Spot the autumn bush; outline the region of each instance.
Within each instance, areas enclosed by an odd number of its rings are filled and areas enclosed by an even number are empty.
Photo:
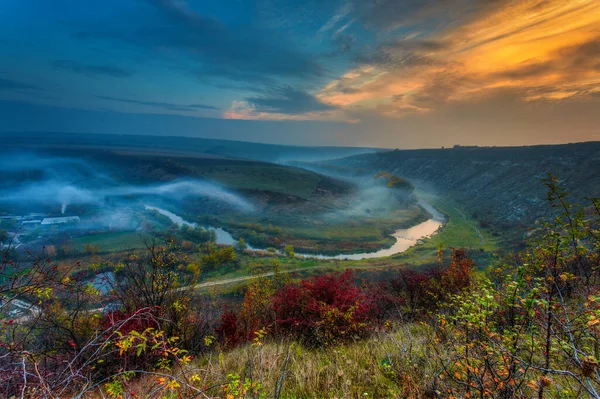
[[[339,274],[328,274],[304,280],[297,284],[288,284],[276,293],[272,302],[272,307],[276,317],[274,328],[277,334],[290,335],[296,337],[306,344],[320,346],[363,337],[376,326],[377,305],[366,294],[365,290],[355,284],[353,273],[348,270]]]
[[[492,265],[490,269],[474,281],[470,289],[450,297],[438,319],[436,346],[445,348],[450,357],[445,360],[440,356],[439,362],[442,369],[438,388],[448,397],[508,398],[599,397],[600,383],[598,352],[600,347],[599,290],[600,243],[598,229],[600,218],[600,208],[597,200],[592,200],[591,206],[586,208],[570,204],[564,191],[557,186],[555,178],[549,177],[546,181],[549,201],[556,210],[554,218],[538,226],[525,251],[508,256]]]
[[[367,290],[355,284],[353,273],[349,270],[342,273],[317,276],[295,283],[288,283],[277,289],[273,283],[265,282],[259,285],[251,286],[246,292],[243,306],[239,315],[231,311],[224,312],[217,333],[223,343],[229,347],[238,343],[251,340],[259,329],[267,329],[273,336],[299,339],[307,346],[321,346],[365,337],[377,324],[378,306],[367,294]]]

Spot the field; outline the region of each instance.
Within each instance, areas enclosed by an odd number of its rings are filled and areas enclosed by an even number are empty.
[[[440,211],[446,215],[447,221],[438,233],[406,251],[393,257],[394,260],[413,265],[431,264],[435,260],[438,249],[465,248],[481,252],[476,257],[486,254],[490,255],[501,248],[501,238],[492,235],[488,229],[481,228],[476,220],[468,216],[468,211],[459,204],[451,199],[428,195],[424,193],[419,193]]]
[[[216,270],[204,271],[201,276],[202,290],[218,288],[220,292],[236,292],[242,289],[257,270],[270,271],[274,260],[279,263],[282,271],[291,273],[298,278],[331,271],[340,271],[349,268],[357,270],[371,270],[374,274],[368,276],[368,280],[377,279],[377,274],[387,270],[407,267],[423,267],[436,264],[438,248],[442,247],[446,250],[452,247],[460,247],[463,242],[468,244],[463,247],[471,249],[471,255],[481,267],[487,266],[493,254],[501,249],[500,238],[493,236],[488,230],[477,226],[476,221],[468,217],[465,211],[454,201],[426,195],[425,193],[418,193],[447,216],[447,222],[437,234],[422,241],[405,252],[389,258],[369,259],[356,261],[336,260],[321,260],[299,257],[289,257],[281,254],[264,252],[255,254],[250,253],[238,254],[235,267],[224,267]],[[128,249],[136,250],[144,248],[143,234],[139,232],[112,232],[75,238],[72,242],[77,250],[85,254],[85,244],[97,246],[100,253],[110,258],[118,256],[121,251]],[[313,234],[328,240],[358,240],[373,234],[372,243],[376,240],[375,232],[382,226],[357,225],[357,231],[339,226],[323,226],[323,230],[316,226]],[[200,252],[194,251],[188,254],[190,262],[200,262]],[[297,235],[304,234],[303,229],[295,227]],[[158,222],[165,223],[161,217]]]
[[[321,175],[304,170],[277,165],[254,162],[248,162],[237,164],[221,164],[195,165],[191,167],[201,177],[214,181],[236,190],[256,190],[269,191],[286,194],[308,200],[313,196],[320,182],[326,179]]]
[[[84,252],[86,244],[97,246],[101,252],[116,252],[129,249],[139,249],[144,248],[144,235],[139,232],[111,232],[107,233],[97,234],[74,238],[72,242],[77,250]]]

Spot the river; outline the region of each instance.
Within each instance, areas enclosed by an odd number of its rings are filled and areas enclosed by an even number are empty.
[[[153,206],[145,205],[145,210],[153,210],[168,218],[175,224],[180,227],[185,225],[186,226],[195,227],[198,225],[195,223],[186,221],[180,216],[167,210]],[[216,233],[216,242],[219,244],[229,245],[233,245],[237,242],[230,233],[221,228],[215,228],[211,226],[202,226],[203,228],[208,229],[214,230]],[[256,249],[250,247],[248,249]]]
[[[406,229],[399,229],[390,235],[397,240],[391,247],[372,252],[367,252],[352,254],[326,255],[320,254],[296,253],[296,256],[310,258],[337,260],[356,260],[377,258],[389,256],[404,252],[411,247],[417,244],[420,239],[429,237],[436,233],[445,221],[444,215],[427,202],[422,199],[417,203],[433,216],[426,221]],[[186,221],[181,217],[167,210],[152,206],[146,205],[145,209],[150,210],[154,210],[167,217],[175,224],[181,227],[185,225],[193,227],[197,227],[196,223]],[[201,226],[205,228],[215,230],[217,244],[233,245],[237,242],[230,233],[221,228],[216,228],[209,226]],[[260,248],[254,248],[248,245],[248,249],[255,250],[260,250]]]

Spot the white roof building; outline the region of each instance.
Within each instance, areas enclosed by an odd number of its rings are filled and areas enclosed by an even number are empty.
[[[62,217],[44,218],[41,223],[43,225],[63,224],[68,223],[78,223],[81,219],[77,216],[72,216],[68,217]]]

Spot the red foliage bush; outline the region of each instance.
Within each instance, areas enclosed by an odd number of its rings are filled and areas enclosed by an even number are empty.
[[[243,336],[240,331],[238,324],[237,314],[234,312],[225,310],[221,316],[221,322],[219,326],[215,329],[216,336],[223,345],[228,348],[234,347],[243,341]]]
[[[337,341],[363,336],[371,330],[376,321],[378,309],[374,301],[359,287],[353,282],[353,275],[350,270],[340,274],[328,274],[301,281],[299,284],[288,284],[277,292],[273,298],[272,305],[276,318],[274,329],[277,334],[287,334],[301,339],[306,343],[314,345],[328,344]]]
[[[392,316],[397,316],[399,311],[401,316],[406,316],[411,319],[417,317],[424,311],[432,310],[436,305],[435,301],[430,292],[432,288],[432,281],[439,277],[439,273],[433,271],[427,272],[419,272],[412,270],[403,270],[399,271],[397,277],[391,280],[389,284],[388,290],[387,303],[385,307]]]
[[[397,278],[393,279],[386,286],[363,288],[355,284],[353,273],[348,270],[343,273],[322,275],[303,280],[298,283],[287,284],[273,294],[265,298],[267,310],[261,309],[243,312],[239,315],[228,310],[222,314],[220,326],[215,330],[217,336],[224,346],[230,347],[253,338],[256,331],[267,326],[274,335],[294,337],[309,345],[319,346],[365,336],[384,319],[395,316],[414,318],[423,316],[437,310],[438,304],[446,299],[452,294],[458,293],[470,285],[473,262],[463,250],[453,250],[450,264],[446,268],[424,272],[405,270],[400,271]],[[250,291],[246,293],[245,303],[263,302],[248,300],[248,295],[255,295]]]
[[[467,254],[465,250],[461,249],[453,249],[452,251],[450,264],[443,274],[444,274],[443,279],[446,291],[453,293],[458,293],[471,285],[471,273],[474,266],[474,262]]]
[[[407,316],[411,319],[437,311],[439,304],[448,300],[451,295],[460,293],[471,285],[474,263],[465,251],[460,249],[452,249],[451,260],[448,266],[433,270],[422,272],[411,270],[399,270],[397,277],[391,280],[388,286],[388,296],[384,295],[380,306],[390,313],[396,312],[396,315]]]
[[[133,331],[142,332],[149,328],[159,329],[159,325],[157,320],[160,315],[160,310],[157,306],[153,308],[146,308],[140,309],[135,312],[128,312],[117,310],[108,312],[104,315],[100,324],[104,331],[118,331],[125,336]]]

